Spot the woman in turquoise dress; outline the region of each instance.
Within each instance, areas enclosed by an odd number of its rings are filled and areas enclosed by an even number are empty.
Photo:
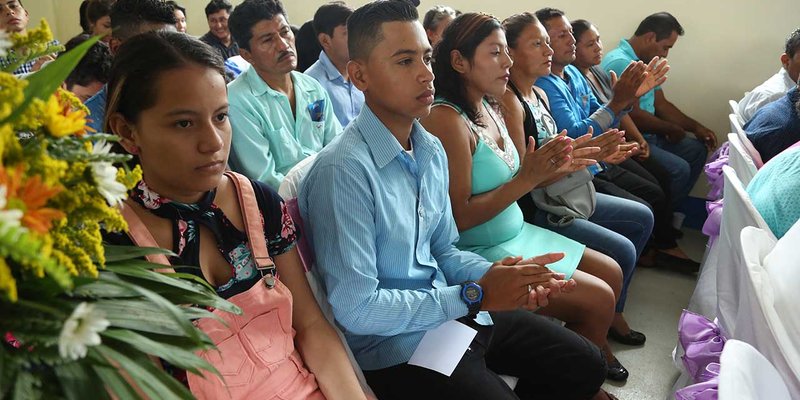
[[[457,246],[481,255],[491,261],[519,255],[525,259],[550,252],[564,253],[564,258],[548,267],[575,280],[578,284],[573,292],[556,298],[537,312],[563,320],[567,327],[581,334],[603,349],[610,364],[617,362],[608,345],[606,336],[614,316],[615,303],[622,287],[622,271],[614,260],[579,243],[543,228],[525,223],[516,199],[528,194],[535,187],[553,182],[568,173],[595,163],[592,159],[582,158],[597,152],[597,148],[574,149],[572,140],[562,135],[535,150],[532,139],[521,158],[502,120],[489,99],[503,97],[512,63],[507,51],[505,36],[499,21],[485,14],[465,14],[455,20],[445,33],[433,56],[434,83],[437,97],[430,115],[420,121],[425,128],[440,139],[448,156],[452,210],[461,236]]]

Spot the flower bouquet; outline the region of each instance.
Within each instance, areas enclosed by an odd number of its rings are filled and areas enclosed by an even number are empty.
[[[53,38],[45,21],[26,35],[0,33],[0,57],[5,57],[10,47],[19,61],[0,72],[0,336],[0,399],[57,398],[79,399],[192,398],[190,392],[161,368],[156,357],[191,373],[216,370],[194,353],[212,347],[211,340],[191,323],[195,319],[213,316],[204,306],[239,313],[236,307],[218,297],[210,286],[190,274],[155,272],[160,266],[143,261],[143,255],[168,252],[158,249],[103,245],[101,231],[118,232],[128,229],[116,206],[127,196],[127,191],[141,179],[141,169],[124,167],[127,156],[110,152],[113,135],[87,134],[87,110],[74,95],[58,87],[97,38],[87,41],[23,80],[10,73],[17,64],[60,49],[47,45]]]

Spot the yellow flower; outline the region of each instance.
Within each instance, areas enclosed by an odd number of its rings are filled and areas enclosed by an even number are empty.
[[[34,29],[28,29],[26,34],[15,33],[11,33],[10,37],[13,43],[13,48],[18,51],[23,50],[31,54],[44,52],[48,48],[48,44],[53,40],[53,36],[49,26],[45,19],[42,19],[38,27]]]
[[[83,110],[73,110],[71,105],[63,102],[58,92],[48,99],[44,108],[43,123],[47,130],[52,136],[61,137],[72,134],[83,135],[86,131],[86,120],[87,112]]]
[[[24,99],[23,91],[29,81],[18,79],[10,73],[0,72],[0,121],[1,121],[8,117],[13,111]]]
[[[17,291],[16,282],[14,278],[8,265],[3,258],[0,258],[0,292],[5,292],[8,299],[12,302],[17,302]]]

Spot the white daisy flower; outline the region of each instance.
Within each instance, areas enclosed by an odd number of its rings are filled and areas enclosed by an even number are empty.
[[[110,206],[116,206],[127,197],[127,190],[123,184],[117,181],[117,168],[107,161],[93,161],[91,164],[92,173],[97,185],[98,191],[102,194]],[[112,145],[102,139],[93,145],[92,150],[92,155],[108,155]]]
[[[7,205],[7,187],[4,185],[0,185],[0,227],[4,228],[11,227],[17,227],[21,226],[21,219],[24,211],[16,209],[6,209]],[[4,231],[6,229],[0,229],[0,231]]]
[[[109,321],[105,319],[105,314],[101,311],[94,310],[94,305],[84,302],[76,307],[72,314],[65,322],[62,328],[59,338],[59,352],[62,357],[67,359],[76,360],[85,357],[89,346],[95,346],[101,344],[101,338],[99,333],[103,331],[110,325]]]

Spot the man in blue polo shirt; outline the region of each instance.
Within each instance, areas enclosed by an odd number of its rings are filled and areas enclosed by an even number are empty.
[[[717,143],[716,134],[678,109],[675,105],[667,100],[661,87],[658,86],[642,96],[629,114],[650,145],[651,155],[671,173],[673,180],[673,199],[682,199],[686,197],[701,173],[707,157],[707,150],[713,150]],[[603,59],[601,65],[604,70],[620,74],[632,60],[648,62],[657,56],[665,59],[669,51],[684,32],[683,28],[671,14],[664,12],[647,16],[640,24],[632,38],[621,40],[619,47],[609,52]],[[694,133],[694,137],[687,137],[686,132]]]
[[[330,98],[324,88],[313,78],[295,71],[297,64],[294,35],[287,21],[284,8],[279,0],[246,0],[235,8],[229,20],[229,27],[240,48],[240,55],[252,66],[229,84],[230,121],[233,131],[230,160],[230,167],[252,179],[262,181],[277,190],[289,170],[306,157],[316,153],[329,143],[341,130],[341,126],[335,116]]]
[[[313,77],[326,89],[332,100],[334,111],[340,123],[344,127],[357,117],[364,102],[364,94],[351,83],[346,70],[349,54],[347,47],[347,33],[346,20],[354,11],[342,2],[336,1],[321,6],[314,15],[313,24],[319,42],[322,48],[318,60],[306,70],[305,74]]]

